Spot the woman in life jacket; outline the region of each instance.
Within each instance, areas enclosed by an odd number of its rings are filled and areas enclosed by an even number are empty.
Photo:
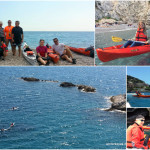
[[[149,44],[149,42],[147,34],[146,27],[145,23],[140,21],[138,25],[138,28],[134,38],[133,39],[129,39],[121,48],[126,48],[127,46],[131,47],[145,45],[145,44]]]
[[[148,149],[148,146],[147,145],[149,140],[149,136],[147,134],[145,138],[144,137],[144,132],[143,127],[145,119],[144,116],[140,115],[138,115],[135,120],[134,124],[129,126],[126,133],[127,133],[127,148],[131,148],[144,149]]]

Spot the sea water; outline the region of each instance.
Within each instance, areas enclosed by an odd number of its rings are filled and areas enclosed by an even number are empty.
[[[127,96],[127,101],[130,103],[131,107],[150,107],[150,98],[135,97],[132,95],[136,95],[136,93],[128,93]],[[150,93],[148,92],[142,92],[143,95],[150,95]]]
[[[110,112],[103,109],[111,107],[110,98],[112,96],[126,93],[126,67],[0,67],[1,76],[0,81],[0,105],[1,103],[0,112],[0,128],[8,128],[11,122],[15,122],[15,126],[9,130],[4,132],[0,132],[0,149],[52,149],[73,149],[78,148],[87,149],[112,148],[125,149],[126,131],[126,114],[121,112],[114,111]],[[95,87],[96,89],[96,93],[87,93],[79,91],[76,87],[68,88],[64,88],[59,86],[63,81],[67,82],[71,82],[74,84],[82,84]],[[60,82],[27,82],[20,79],[22,77],[34,77],[43,80],[56,80]],[[14,111],[9,110],[13,107],[19,107],[19,109]]]
[[[112,36],[115,36],[120,37],[124,39],[130,39],[134,38],[136,32],[135,28],[134,30],[129,30],[113,31],[114,32],[108,30],[107,32],[95,32],[95,46],[96,50],[98,48],[110,47],[111,46],[124,44],[127,41],[117,42],[113,42],[112,40]],[[103,62],[98,59],[97,53],[95,53],[95,64],[98,65],[150,65],[150,60],[149,58],[148,60],[148,55],[150,59],[150,57],[150,53],[146,53],[144,54],[131,57],[122,58],[113,60],[108,62]],[[148,35],[150,38],[150,30],[148,30]]]
[[[39,44],[39,40],[42,39],[43,39],[45,40],[45,44],[53,45],[54,44],[53,41],[54,38],[58,38],[59,42],[69,46],[76,47],[85,47],[85,48],[90,46],[90,45],[94,46],[94,32],[67,32],[57,31],[59,32],[51,31],[25,31],[24,34],[24,40],[31,48],[36,49],[36,48]]]

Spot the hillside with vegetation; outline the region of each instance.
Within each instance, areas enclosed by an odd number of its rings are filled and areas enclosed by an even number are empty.
[[[149,92],[150,90],[150,85],[139,79],[131,76],[129,75],[127,75],[127,92],[134,92],[138,90],[138,91],[145,92]]]

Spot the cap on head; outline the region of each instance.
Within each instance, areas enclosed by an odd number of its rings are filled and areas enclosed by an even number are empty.
[[[146,118],[142,115],[139,115],[135,118],[137,119],[141,119]]]

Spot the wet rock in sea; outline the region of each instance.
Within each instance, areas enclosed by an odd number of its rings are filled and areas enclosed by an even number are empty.
[[[62,82],[60,85],[60,87],[75,87],[76,85],[69,82]]]
[[[125,94],[123,95],[112,96],[110,99],[111,103],[112,101],[111,108],[107,109],[106,111],[118,110],[125,111],[126,111],[126,95]]]
[[[82,85],[77,85],[78,89],[83,91],[86,92],[96,92],[96,89],[90,86]]]
[[[25,81],[39,81],[41,80],[33,77],[21,77],[21,79],[23,79]]]

